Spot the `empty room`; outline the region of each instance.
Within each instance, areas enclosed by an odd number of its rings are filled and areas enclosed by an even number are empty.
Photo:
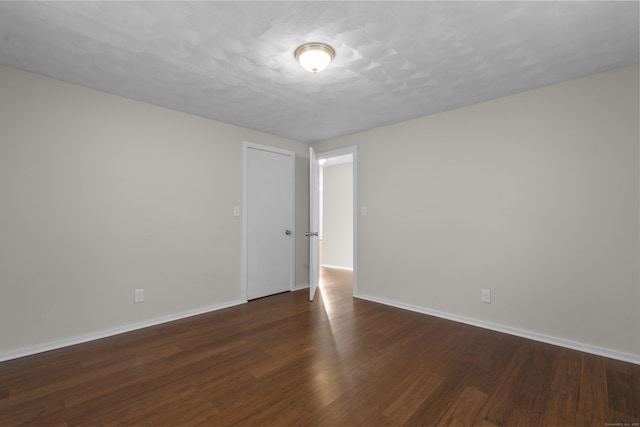
[[[128,1],[4,1],[0,3],[0,426],[170,425],[175,426],[261,425],[376,426],[640,426],[640,3],[636,1],[333,1]]]

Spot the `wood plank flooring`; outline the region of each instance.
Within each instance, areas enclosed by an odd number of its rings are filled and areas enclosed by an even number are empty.
[[[244,305],[59,350],[0,363],[0,426],[114,425],[187,426],[237,425],[426,426],[432,425],[525,426],[637,426],[640,422],[640,366],[595,356],[352,298],[349,271],[323,269],[321,290],[313,304],[308,302],[308,291],[286,293],[249,302]]]

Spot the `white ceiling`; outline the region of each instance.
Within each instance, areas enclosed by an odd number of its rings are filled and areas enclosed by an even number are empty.
[[[282,2],[173,2],[0,2],[0,63],[116,94],[309,143],[451,109],[639,62],[639,2]],[[305,42],[324,41],[336,49],[336,58],[326,71],[316,75],[304,71],[294,59],[294,49]]]

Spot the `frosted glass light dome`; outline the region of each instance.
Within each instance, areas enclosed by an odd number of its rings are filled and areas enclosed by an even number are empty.
[[[330,46],[323,43],[307,43],[297,48],[294,55],[305,70],[315,73],[320,72],[326,68],[335,56],[335,51]]]

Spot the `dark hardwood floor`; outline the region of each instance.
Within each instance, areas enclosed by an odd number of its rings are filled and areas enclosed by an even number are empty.
[[[61,425],[285,425],[375,426],[380,425],[425,425],[632,426],[640,423],[640,366],[595,356],[352,298],[349,271],[324,270],[322,291],[311,304],[306,291],[292,292],[252,301],[245,305],[16,360],[0,363],[0,425],[56,426]]]

